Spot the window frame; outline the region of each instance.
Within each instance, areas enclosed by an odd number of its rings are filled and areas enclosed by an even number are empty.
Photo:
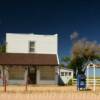
[[[61,72],[61,74],[60,72],[61,76],[65,76],[65,72]]]
[[[35,41],[29,41],[29,53],[34,53],[35,51]],[[32,43],[34,44],[31,44]],[[33,46],[32,47],[32,45],[33,45]],[[33,50],[32,51],[32,49],[33,49]]]

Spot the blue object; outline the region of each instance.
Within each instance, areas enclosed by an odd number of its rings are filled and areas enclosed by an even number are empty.
[[[85,89],[86,89],[86,79],[85,75],[81,74],[78,74],[77,77],[77,89],[80,90],[80,88]]]

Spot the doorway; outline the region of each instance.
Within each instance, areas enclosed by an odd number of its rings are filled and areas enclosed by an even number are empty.
[[[30,66],[28,69],[28,84],[36,84],[36,66]]]

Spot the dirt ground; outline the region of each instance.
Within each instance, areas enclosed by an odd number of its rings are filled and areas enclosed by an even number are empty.
[[[100,100],[100,87],[95,88],[97,89],[96,92],[93,92],[92,87],[91,90],[85,91],[77,91],[76,86],[28,86],[28,90],[26,93],[25,88],[25,86],[9,86],[7,87],[7,91],[8,92],[4,93],[4,88],[2,87],[0,87],[0,100],[90,100],[88,99],[93,100]]]

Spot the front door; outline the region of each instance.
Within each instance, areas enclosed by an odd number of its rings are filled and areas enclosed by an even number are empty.
[[[30,66],[28,69],[28,83],[31,84],[36,84],[36,66]]]

